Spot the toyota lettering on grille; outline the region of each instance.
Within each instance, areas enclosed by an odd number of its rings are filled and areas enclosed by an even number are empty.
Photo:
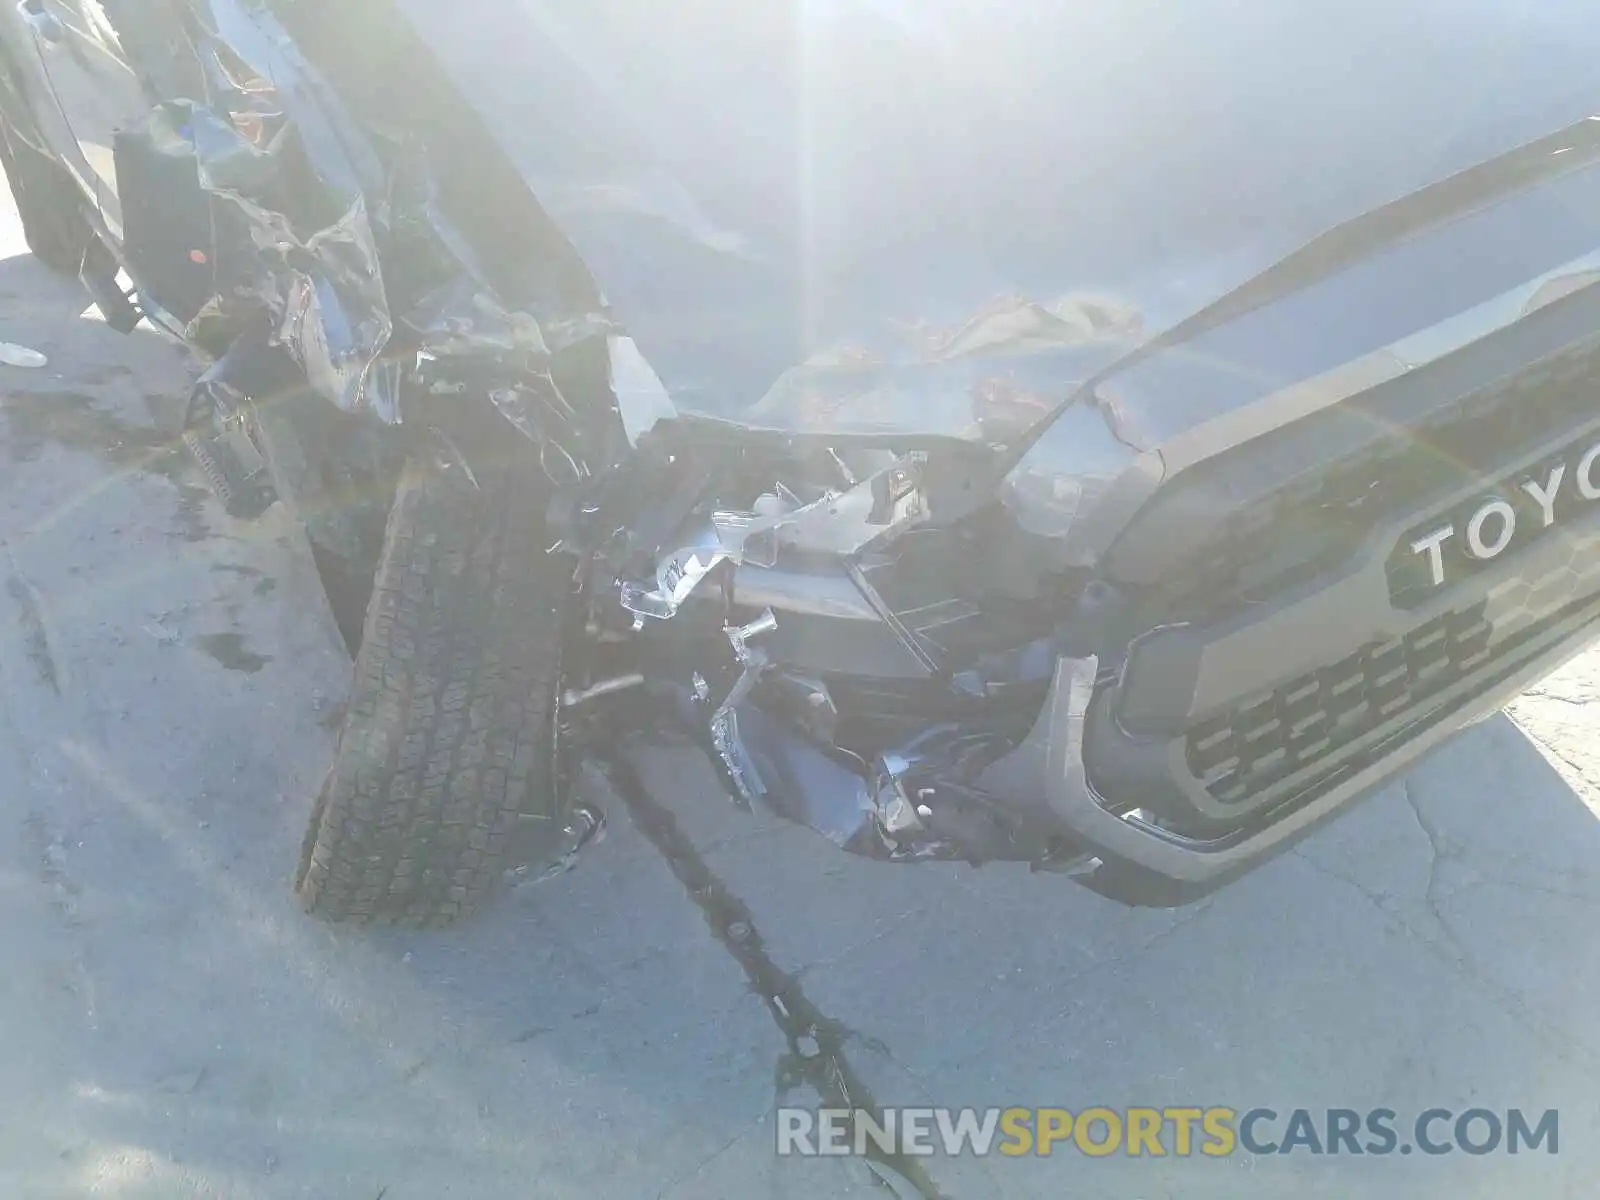
[[[1596,466],[1600,461],[1600,443],[1590,446],[1570,469],[1567,460],[1546,465],[1514,487],[1526,499],[1520,508],[1504,495],[1494,496],[1484,501],[1463,520],[1446,522],[1410,542],[1411,553],[1426,560],[1433,588],[1446,584],[1446,564],[1449,551],[1457,547],[1453,539],[1460,538],[1459,549],[1469,561],[1486,562],[1504,553],[1516,539],[1520,522],[1540,530],[1553,526],[1563,514],[1557,510],[1562,500],[1577,497],[1590,501],[1600,499],[1600,483],[1596,479]]]

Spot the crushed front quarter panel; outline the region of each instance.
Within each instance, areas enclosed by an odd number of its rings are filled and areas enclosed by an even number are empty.
[[[486,392],[510,423],[547,447],[547,470],[563,483],[587,473],[586,455],[568,431],[583,421],[555,378],[551,359],[570,346],[607,335],[615,328],[601,305],[576,288],[531,312],[494,286],[473,245],[445,213],[424,147],[404,122],[379,130],[355,118],[340,92],[346,80],[325,78],[270,7],[233,0],[210,0],[197,7],[192,49],[206,80],[206,96],[167,99],[153,107],[142,128],[120,134],[117,149],[127,179],[148,179],[146,191],[124,199],[136,208],[185,214],[196,227],[188,234],[192,261],[210,265],[208,294],[185,294],[176,309],[187,339],[222,355],[231,341],[268,325],[271,343],[292,361],[312,388],[341,409],[393,424],[404,419],[410,398]],[[124,251],[139,264],[150,301],[162,302],[160,254],[174,253],[136,238]],[[185,170],[206,203],[198,210],[182,195]],[[137,170],[145,162],[169,164],[157,170]]]

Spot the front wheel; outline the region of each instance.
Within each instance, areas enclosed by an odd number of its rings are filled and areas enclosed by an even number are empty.
[[[345,722],[306,836],[294,888],[306,910],[329,919],[427,926],[449,923],[479,906],[500,876],[509,842],[522,817],[559,817],[553,716],[571,571],[545,549],[544,512],[547,487],[539,470],[519,455],[515,461],[463,467],[413,460],[401,475],[367,609]]]

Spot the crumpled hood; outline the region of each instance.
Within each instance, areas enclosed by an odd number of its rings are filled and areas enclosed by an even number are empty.
[[[940,0],[818,0],[784,5],[744,0],[593,0],[574,6],[540,0],[397,0],[587,263],[611,306],[680,410],[784,429],[842,423],[871,432],[912,425],[938,432],[971,416],[917,401],[922,379],[986,380],[972,361],[1046,346],[1020,392],[1024,410],[1098,366],[1205,306],[1326,229],[1594,112],[1600,9],[1568,0],[1521,6],[1477,0],[1324,0],[1246,5],[1234,0],[1050,0],[995,7]],[[881,380],[830,410],[791,368]]]

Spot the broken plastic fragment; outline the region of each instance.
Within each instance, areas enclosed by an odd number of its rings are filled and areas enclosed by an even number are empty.
[[[580,803],[574,806],[562,828],[556,844],[552,849],[548,861],[536,869],[535,864],[523,864],[506,873],[507,881],[516,887],[542,882],[562,875],[573,869],[584,851],[604,839],[606,831],[606,819],[604,811],[592,805]]]
[[[744,626],[726,626],[724,630],[736,659],[743,668],[741,675],[711,717],[709,725],[713,745],[741,801],[747,805],[768,791],[741,740],[738,727],[738,707],[744,702],[767,669],[769,662],[764,651],[749,644],[754,639],[774,630],[778,624],[771,609],[767,610]]]
[[[640,437],[662,420],[676,416],[676,410],[664,385],[630,337],[611,337],[608,342],[612,388],[617,400],[619,412],[629,444],[637,446]]]
[[[0,363],[11,366],[35,369],[47,366],[49,360],[45,354],[35,349],[14,343],[0,342]]]

